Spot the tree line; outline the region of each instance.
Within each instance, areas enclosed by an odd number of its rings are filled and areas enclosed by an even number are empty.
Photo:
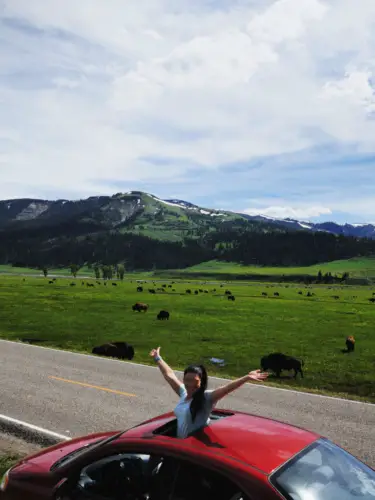
[[[186,238],[179,242],[164,241],[132,233],[123,233],[114,230],[94,232],[92,226],[86,233],[76,226],[72,228],[64,227],[64,232],[28,229],[24,227],[22,231],[0,231],[0,263],[24,267],[43,268],[77,266],[77,269],[86,264],[111,267],[118,270],[117,265],[124,263],[127,271],[165,269],[181,269],[213,259],[250,265],[267,266],[306,266],[336,260],[375,254],[375,240],[337,235],[321,232],[293,231],[280,228],[271,231],[252,225],[234,229],[229,225],[216,231],[210,231],[198,238]],[[328,282],[331,278],[327,275],[319,278]]]

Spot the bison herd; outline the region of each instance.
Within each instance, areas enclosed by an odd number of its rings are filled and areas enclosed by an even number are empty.
[[[304,375],[302,368],[304,365],[304,361],[288,355],[278,352],[261,357],[260,364],[262,371],[271,371],[279,378],[283,370],[294,370],[294,379],[299,373],[302,379]],[[125,342],[112,342],[96,346],[92,350],[93,354],[111,357],[115,358],[133,360],[135,352],[133,346]],[[353,336],[348,336],[345,341],[346,347],[342,352],[350,353],[354,351],[355,345],[355,340]],[[132,307],[133,312],[147,312],[149,308],[148,304],[141,302],[136,302]],[[166,310],[160,310],[156,317],[157,320],[169,320],[171,314]],[[231,301],[235,301],[235,297],[230,290],[225,290],[224,295]],[[204,289],[194,290],[195,295],[202,293],[210,293]],[[167,285],[163,284],[161,288],[157,288],[157,291],[166,292]],[[136,290],[143,293],[143,287],[139,285]],[[94,283],[86,283],[82,282],[82,285],[86,284],[89,287],[93,287]],[[309,291],[306,297],[313,297],[315,294]],[[192,289],[186,289],[185,294],[192,294]],[[268,297],[268,293],[264,291],[260,294],[264,297]],[[53,284],[57,281],[55,277],[53,280],[49,280],[49,284]],[[148,289],[149,293],[156,294],[155,289]],[[279,292],[273,292],[274,297],[280,297]],[[336,300],[340,298],[337,294],[331,297]],[[373,297],[368,301],[375,302],[375,298]],[[303,295],[303,291],[298,291],[298,295]],[[75,286],[77,283],[70,283],[70,286]],[[172,289],[172,284],[167,286]],[[111,285],[117,286],[116,282]],[[216,292],[215,288],[212,292]]]
[[[279,352],[276,352],[262,357],[260,363],[261,368],[264,372],[270,370],[275,373],[276,377],[280,377],[282,369],[287,371],[294,370],[294,378],[296,378],[299,372],[301,374],[301,378],[303,378],[303,372],[302,368],[304,365],[304,361],[291,356],[289,356]],[[353,336],[348,336],[345,341],[346,345],[346,350],[343,350],[343,352],[349,353],[354,351],[355,344],[355,340]]]

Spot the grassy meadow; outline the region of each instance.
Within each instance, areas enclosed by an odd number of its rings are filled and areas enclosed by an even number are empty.
[[[262,277],[267,277],[274,278],[275,282],[282,276],[288,277],[299,276],[311,276],[316,277],[320,270],[323,274],[328,272],[342,276],[343,273],[348,272],[351,278],[360,278],[375,279],[375,257],[359,257],[345,260],[340,260],[303,267],[283,267],[247,266],[232,262],[212,261],[205,262],[183,269],[174,269],[143,272],[136,272],[126,273],[126,278],[132,278],[136,279],[144,277],[155,277],[155,279],[164,278],[189,279],[194,280],[205,279],[234,280],[239,279],[245,282],[247,277],[255,278],[259,278],[258,281],[262,281]],[[43,275],[41,270],[26,268],[14,267],[10,265],[0,265],[0,274],[12,274]],[[70,275],[72,271],[68,268],[48,269],[49,275]],[[82,276],[90,276],[94,277],[94,270],[84,266],[78,272],[77,277]]]
[[[268,384],[323,393],[340,394],[346,397],[375,402],[375,335],[374,331],[375,305],[368,301],[375,289],[367,287],[311,287],[270,284],[200,284],[196,282],[167,284],[166,292],[148,293],[149,288],[160,288],[162,283],[153,284],[149,277],[144,285],[144,292],[136,292],[137,281],[117,282],[117,286],[98,284],[93,279],[94,287],[82,286],[82,279],[57,278],[53,285],[48,278],[1,275],[0,280],[0,338],[15,340],[29,338],[45,340],[41,345],[90,353],[93,346],[106,342],[121,340],[131,343],[136,350],[133,362],[152,363],[148,356],[150,349],[159,345],[166,360],[172,367],[181,369],[191,362],[205,362],[211,375],[230,377],[241,376],[259,367],[261,356],[278,350],[303,359],[305,378],[293,380],[286,371],[281,379],[269,378]],[[342,354],[347,335],[354,335],[356,342],[355,353]],[[147,302],[150,307],[147,313],[132,312],[131,306],[137,301]],[[166,309],[171,313],[170,321],[156,321],[156,315],[160,309]],[[224,367],[212,365],[210,357],[222,358],[226,363]],[[224,293],[227,288],[236,296],[235,302],[229,301]],[[208,290],[195,296],[194,291],[199,289]],[[187,288],[192,289],[192,296],[185,293]],[[315,293],[313,297],[306,297],[308,291]],[[269,295],[263,298],[262,292]]]
[[[303,267],[283,267],[251,266],[242,265],[238,263],[214,261],[204,262],[188,268],[179,270],[166,270],[154,272],[156,276],[168,276],[196,278],[205,278],[236,279],[257,278],[268,277],[276,281],[280,276],[292,277],[298,275],[312,276],[316,277],[320,270],[324,275],[327,271],[342,277],[342,273],[349,272],[351,278],[364,278],[371,279],[375,278],[375,257],[360,257],[344,260],[340,260]]]
[[[0,458],[0,480],[2,476],[2,475],[12,466],[22,458],[21,455],[17,454],[7,453],[8,454],[1,455]]]

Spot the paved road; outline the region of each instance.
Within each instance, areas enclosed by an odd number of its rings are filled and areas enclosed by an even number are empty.
[[[143,420],[172,409],[176,402],[176,396],[163,379],[157,367],[150,367],[133,363],[100,358],[0,340],[0,413],[72,437],[101,430],[125,429]],[[236,409],[274,418],[314,430],[328,437],[374,467],[375,463],[375,405],[323,397],[266,387],[255,383],[245,385],[221,401],[220,407]],[[223,380],[211,378],[208,387],[213,388],[223,384]],[[167,351],[163,353],[167,362]]]

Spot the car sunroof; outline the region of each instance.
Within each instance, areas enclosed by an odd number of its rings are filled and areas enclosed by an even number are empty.
[[[172,421],[168,422],[160,427],[154,430],[153,433],[155,435],[163,435],[171,437],[176,437],[177,425],[177,420],[175,417]],[[222,419],[234,415],[234,413],[229,411],[221,410],[213,410],[210,415],[210,419],[211,423]]]

